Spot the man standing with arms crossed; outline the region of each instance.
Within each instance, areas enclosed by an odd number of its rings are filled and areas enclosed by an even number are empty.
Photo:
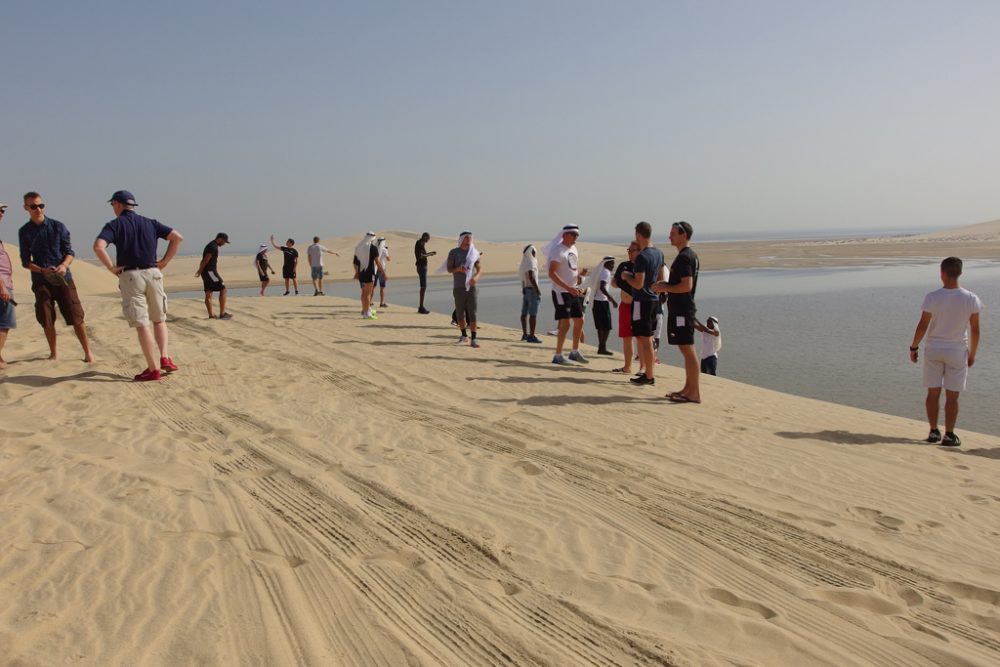
[[[569,360],[585,364],[590,362],[578,351],[583,331],[583,313],[582,292],[578,286],[580,276],[587,274],[585,269],[582,273],[578,269],[578,254],[575,243],[579,236],[579,227],[575,225],[567,225],[562,228],[559,236],[544,248],[547,265],[547,274],[553,285],[552,294],[558,328],[555,354],[551,363],[562,365],[569,365],[562,352],[571,322],[573,326],[572,350],[568,356]]]
[[[180,233],[156,221],[133,213],[136,203],[133,195],[127,191],[116,191],[109,201],[117,217],[104,226],[94,243],[93,250],[100,261],[109,271],[118,276],[123,312],[131,327],[135,328],[147,366],[145,370],[134,377],[134,381],[154,381],[161,379],[161,370],[169,372],[179,370],[170,357],[168,347],[168,331],[166,321],[167,299],[163,284],[162,271],[176,254],[183,240]],[[162,238],[169,242],[162,260],[156,259],[157,241]],[[109,244],[116,245],[116,263],[112,262],[107,250]],[[155,353],[157,347],[161,358],[157,366]]]
[[[656,283],[653,288],[655,293],[667,293],[667,342],[679,348],[684,361],[685,383],[680,391],[667,394],[668,401],[679,403],[700,403],[700,366],[694,343],[695,320],[696,308],[694,300],[700,266],[698,256],[688,245],[694,229],[689,223],[681,221],[672,224],[669,237],[671,243],[679,252],[671,264],[668,281]]]
[[[57,356],[56,339],[56,305],[67,324],[72,326],[84,352],[84,361],[88,363],[93,361],[84,322],[84,312],[69,267],[75,258],[68,229],[60,222],[45,216],[45,204],[38,192],[29,192],[24,195],[24,208],[29,214],[31,220],[19,229],[20,256],[23,267],[31,271],[32,289],[35,295],[36,319],[43,328],[50,350],[50,359],[55,360]]]
[[[633,260],[634,265],[632,273],[623,273],[621,277],[632,289],[633,294],[632,313],[632,332],[637,341],[642,373],[629,381],[636,385],[655,385],[654,370],[654,354],[652,338],[656,328],[656,313],[659,297],[651,289],[653,283],[664,280],[664,257],[662,251],[652,246],[651,238],[652,230],[650,223],[642,221],[635,225],[635,242],[640,250]]]
[[[974,365],[980,337],[980,316],[982,302],[975,294],[961,287],[959,281],[963,268],[962,260],[956,257],[948,257],[940,263],[940,277],[944,287],[926,295],[922,305],[922,313],[909,348],[911,362],[917,363],[919,346],[925,335],[923,381],[927,391],[925,406],[930,428],[927,442],[960,447],[961,441],[954,431],[959,411],[959,393],[965,389],[969,369]],[[945,432],[943,438],[938,427],[939,405],[942,385],[945,391]]]
[[[311,276],[314,287],[314,296],[320,295],[324,295],[323,288],[323,274],[324,270],[323,257],[323,253],[339,256],[339,253],[330,250],[319,244],[320,239],[318,236],[314,236],[312,245],[307,248],[307,255],[311,270]]]

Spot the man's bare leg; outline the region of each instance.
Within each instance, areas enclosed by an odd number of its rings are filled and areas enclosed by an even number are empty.
[[[930,429],[934,430],[938,429],[938,422],[939,416],[941,387],[935,388],[928,388],[925,403],[925,407]]]
[[[583,338],[583,318],[572,318],[573,330],[573,351],[578,352],[580,344]]]
[[[155,348],[156,344],[153,333],[149,325],[144,325],[136,328],[139,341],[147,366],[147,370],[158,370],[159,366],[155,354]]]
[[[653,379],[653,363],[654,355],[651,337],[647,336],[636,336],[641,366],[647,379]]]
[[[49,360],[57,360],[57,350],[56,345],[57,335],[55,325],[53,324],[43,328],[44,332],[50,351]]]
[[[563,349],[567,334],[569,330],[570,323],[569,319],[562,319],[558,321],[557,330],[556,355],[562,355]]]
[[[211,320],[214,316],[213,312],[212,293],[210,292],[205,292],[205,296],[204,300],[208,314],[208,316]]]
[[[170,357],[168,346],[168,331],[166,321],[153,323],[153,329],[156,345],[159,351],[160,356],[168,358]]]
[[[80,343],[84,353],[84,361],[87,363],[92,363],[93,358],[89,348],[89,342],[86,331],[85,323],[82,322],[77,324],[73,325],[74,331]]]
[[[2,357],[2,351],[7,339],[8,335],[9,329],[0,329],[0,369],[6,368],[8,364]]]
[[[953,434],[959,412],[959,392],[953,391],[945,390],[945,431]]]

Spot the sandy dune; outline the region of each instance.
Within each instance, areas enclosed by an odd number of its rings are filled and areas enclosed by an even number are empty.
[[[28,323],[13,334],[5,354],[14,362],[0,383],[4,420],[0,464],[0,589],[0,654],[6,664],[279,665],[994,665],[1000,663],[1000,562],[997,558],[1000,438],[963,433],[967,446],[953,452],[919,443],[923,423],[784,395],[717,378],[706,378],[702,406],[670,405],[661,396],[680,383],[677,369],[662,367],[656,388],[634,388],[610,373],[614,358],[567,370],[548,365],[549,349],[527,348],[507,329],[486,325],[481,350],[457,346],[445,318],[384,310],[376,323],[359,320],[354,303],[335,299],[236,299],[230,322],[207,321],[199,299],[172,302],[173,356],[182,369],[161,383],[126,382],[140,362],[134,335],[121,320],[117,299],[89,297],[86,302],[96,364],[77,362],[75,340],[61,329],[62,360],[46,363],[43,336]]]

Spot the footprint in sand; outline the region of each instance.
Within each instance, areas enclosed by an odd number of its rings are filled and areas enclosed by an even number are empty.
[[[851,507],[852,511],[867,519],[872,521],[884,528],[891,530],[898,530],[905,522],[898,518],[883,514],[881,511],[875,509],[862,507]]]
[[[512,465],[514,468],[528,475],[533,476],[540,475],[543,471],[543,469],[529,461],[521,460]]]
[[[713,588],[705,591],[705,595],[711,599],[734,608],[746,614],[756,616],[766,620],[774,618],[778,615],[775,611],[759,603],[741,598],[729,591],[723,589]]]

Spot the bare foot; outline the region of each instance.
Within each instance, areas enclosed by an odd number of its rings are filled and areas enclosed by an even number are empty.
[[[4,359],[0,358],[0,370],[5,369],[8,365],[8,364]]]
[[[87,354],[83,360],[86,363],[91,363],[95,360],[91,354]]]
[[[55,352],[51,352],[50,357],[49,355],[48,360],[57,360],[57,353]]]

